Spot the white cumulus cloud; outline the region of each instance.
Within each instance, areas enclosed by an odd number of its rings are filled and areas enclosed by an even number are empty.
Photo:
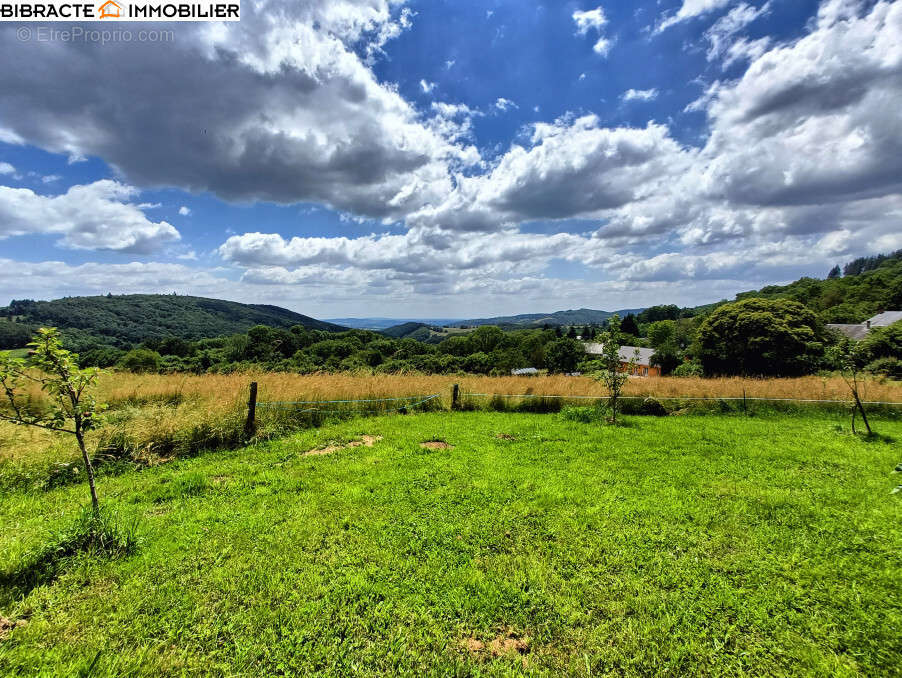
[[[603,31],[608,22],[608,20],[602,7],[600,6],[590,10],[577,10],[572,13],[572,18],[576,25],[576,31],[577,35],[585,36],[590,32],[595,32],[598,36],[593,46],[593,51],[600,55],[605,56],[608,54],[613,44],[612,40],[603,35]]]
[[[128,201],[139,194],[137,189],[111,180],[102,180],[86,185],[71,186],[66,193],[55,196],[40,195],[29,189],[0,186],[0,238],[34,233],[59,234],[61,246],[77,249],[110,250],[145,254],[160,250],[167,244],[180,239],[180,233],[166,221],[155,222],[147,218],[139,205]]]
[[[659,25],[655,32],[661,32],[678,23],[692,19],[726,7],[732,0],[683,0],[683,3],[677,12],[665,18]]]
[[[657,98],[658,94],[658,90],[654,88],[644,90],[628,89],[622,96],[623,101],[632,101],[636,100],[643,101],[651,101]]]
[[[607,25],[608,20],[604,12],[603,8],[599,6],[592,10],[578,11],[573,12],[572,17],[577,27],[577,33],[581,35],[585,35],[591,30],[599,31]]]

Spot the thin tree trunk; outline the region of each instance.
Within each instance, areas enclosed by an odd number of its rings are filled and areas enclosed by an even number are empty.
[[[94,470],[89,456],[87,452],[82,432],[77,429],[76,437],[84,462],[88,479],[91,496],[93,511],[96,517],[99,513],[99,504],[95,484]]]
[[[862,403],[856,390],[854,394],[856,405],[862,416],[863,420],[865,424],[868,435],[872,434],[866,415],[865,410]]]

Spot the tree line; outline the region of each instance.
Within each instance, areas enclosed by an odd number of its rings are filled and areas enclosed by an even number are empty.
[[[300,316],[304,324],[289,325],[289,312],[276,309],[184,298],[183,320],[204,304],[202,321],[196,318],[189,337],[165,334],[174,321],[157,324],[155,319],[166,311],[155,298],[131,297],[140,301],[142,311],[153,310],[154,334],[131,342],[119,337],[114,344],[92,334],[98,318],[75,318],[63,332],[65,346],[79,353],[81,366],[116,367],[137,371],[188,372],[222,372],[250,368],[303,372],[363,370],[386,373],[418,372],[441,373],[509,374],[512,369],[532,367],[553,373],[592,372],[598,367],[581,342],[597,341],[605,325],[590,325],[511,330],[485,324],[467,333],[446,336],[425,330],[400,338],[365,330],[333,331],[335,327]],[[836,266],[825,279],[803,278],[787,286],[773,286],[737,295],[737,301],[690,308],[660,304],[623,318],[619,326],[624,344],[654,349],[653,361],[666,375],[723,375],[792,376],[839,369],[831,351],[840,339],[826,329],[826,322],[860,322],[885,309],[902,309],[902,252],[850,261],[841,272]],[[873,330],[855,353],[864,370],[902,379],[902,329],[894,326]],[[0,349],[23,347],[37,328],[22,319],[35,319],[37,311],[63,313],[61,303],[19,300],[2,310],[6,317],[0,320]],[[80,298],[96,314],[117,310],[116,319],[128,318],[127,331],[137,337],[141,331],[133,311],[122,311],[129,297],[117,297],[98,305],[99,298]],[[203,329],[221,333],[221,315],[237,306],[241,316],[228,322],[247,322],[262,312],[268,320],[245,331],[204,338]],[[102,315],[102,323],[114,322],[114,315]]]

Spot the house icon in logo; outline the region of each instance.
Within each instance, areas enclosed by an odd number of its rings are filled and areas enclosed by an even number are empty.
[[[110,18],[120,18],[121,6],[113,0],[108,0],[99,7],[99,19]]]

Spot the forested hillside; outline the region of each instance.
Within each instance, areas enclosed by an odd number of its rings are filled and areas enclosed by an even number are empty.
[[[146,340],[172,337],[190,340],[230,335],[245,332],[256,324],[285,329],[295,326],[328,331],[340,331],[344,328],[275,306],[242,304],[235,302],[197,297],[169,295],[109,295],[89,297],[71,297],[50,301],[13,300],[8,307],[0,308],[0,348],[17,348],[23,346],[38,326],[53,326],[62,329],[67,345],[78,351],[94,348],[99,344],[127,349]]]
[[[769,286],[756,291],[737,294],[739,300],[754,297],[787,299],[800,302],[816,313],[821,321],[827,323],[860,323],[883,310],[902,310],[902,249],[891,254],[857,259],[845,265],[842,274],[838,266],[831,271],[826,279],[804,278],[785,286]]]

